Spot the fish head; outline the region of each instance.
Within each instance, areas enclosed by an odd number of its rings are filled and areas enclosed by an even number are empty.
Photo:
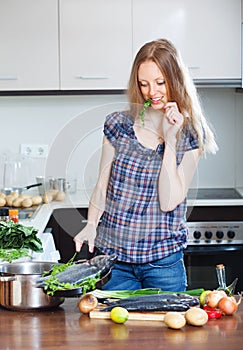
[[[89,260],[90,265],[93,265],[99,268],[103,268],[104,266],[108,266],[110,267],[114,265],[117,260],[117,255],[113,254],[111,255],[100,255],[96,256]]]
[[[89,261],[90,264],[96,267],[98,271],[97,271],[100,275],[101,277],[107,274],[113,266],[117,260],[117,255],[113,254],[111,255],[100,255],[93,258]]]

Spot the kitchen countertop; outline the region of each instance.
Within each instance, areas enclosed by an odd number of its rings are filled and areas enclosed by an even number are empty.
[[[54,201],[48,204],[44,204],[40,206],[36,213],[34,213],[33,217],[29,219],[22,220],[21,223],[27,226],[32,226],[38,229],[38,235],[43,242],[45,254],[35,253],[32,255],[34,260],[59,261],[59,254],[55,250],[54,246],[54,242],[51,242],[52,236],[48,233],[44,233],[47,224],[52,213],[55,209],[64,208],[86,208],[89,206],[89,202],[92,191],[79,190],[75,193],[71,194],[67,193],[65,201]],[[225,200],[221,199],[216,200],[208,199],[197,199],[195,200],[188,200],[188,206],[220,206],[243,205],[243,199],[229,199]],[[243,189],[238,189],[242,196],[243,194]]]
[[[203,350],[209,348],[215,350],[229,349],[232,350],[241,350],[243,341],[243,304],[241,304],[237,313],[233,316],[225,316],[217,320],[210,320],[202,327],[196,327],[187,325],[180,330],[176,330],[168,329],[162,321],[137,321],[129,320],[124,324],[115,324],[112,320],[90,319],[88,315],[81,314],[77,307],[77,298],[71,298],[65,300],[63,304],[58,308],[50,311],[32,311],[28,312],[14,311],[9,311],[5,309],[0,309],[0,336],[2,349],[23,349],[27,350],[40,349],[63,349],[114,350],[158,349]]]

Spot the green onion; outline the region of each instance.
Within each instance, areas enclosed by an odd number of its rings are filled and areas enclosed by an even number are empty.
[[[175,293],[186,294],[194,296],[200,296],[200,295],[204,290],[203,288],[184,291],[183,292],[163,291],[159,288],[143,288],[145,289],[131,290],[101,290],[96,289],[91,293],[96,297],[102,299],[102,298],[106,299],[120,299],[139,296],[155,294],[168,294]]]
[[[179,292],[175,292],[173,293],[180,294],[185,294],[193,296],[200,296],[203,291],[204,293],[204,288],[200,288],[196,289],[188,290]],[[174,292],[168,291],[162,291],[158,294],[169,294]]]

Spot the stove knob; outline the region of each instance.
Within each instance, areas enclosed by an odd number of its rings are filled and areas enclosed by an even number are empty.
[[[200,239],[201,235],[201,232],[197,230],[195,231],[194,231],[193,235],[195,239],[198,239],[196,240]]]
[[[218,239],[222,239],[224,235],[223,231],[216,231],[216,236]]]
[[[233,230],[229,230],[227,233],[227,235],[229,239],[233,239],[235,236],[235,232]]]
[[[212,232],[207,230],[206,232],[205,230],[205,235],[206,239],[211,239],[212,237]]]

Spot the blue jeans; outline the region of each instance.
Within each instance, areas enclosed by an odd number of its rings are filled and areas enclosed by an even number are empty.
[[[117,262],[112,269],[111,274],[111,279],[101,288],[105,290],[135,290],[143,288],[159,288],[164,291],[185,291],[187,286],[187,279],[182,250],[163,259],[144,264],[133,264],[121,262]]]

